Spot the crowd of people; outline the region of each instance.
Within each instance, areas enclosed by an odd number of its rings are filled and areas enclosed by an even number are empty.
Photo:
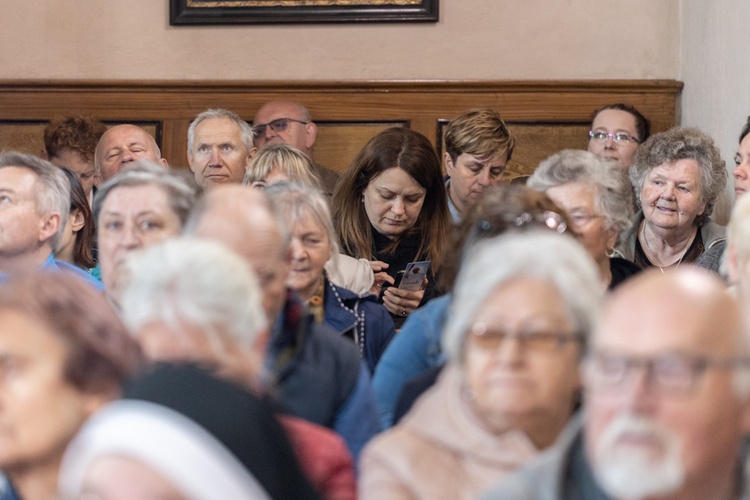
[[[750,254],[750,117],[742,129],[733,174],[736,201],[727,229],[710,218],[729,176],[714,140],[699,129],[678,127],[652,134],[648,119],[632,106],[618,102],[593,111],[587,150],[562,150],[542,161],[524,182],[508,183],[503,174],[517,144],[511,130],[494,109],[469,109],[446,124],[442,159],[428,138],[406,127],[387,128],[372,138],[340,174],[312,160],[318,130],[308,109],[293,101],[272,101],[262,106],[250,123],[228,109],[209,109],[196,116],[188,129],[186,169],[170,168],[149,132],[131,123],[107,127],[91,116],[67,116],[48,123],[40,156],[8,151],[0,153],[0,353],[0,500],[419,499],[750,499],[747,435],[750,428]]]

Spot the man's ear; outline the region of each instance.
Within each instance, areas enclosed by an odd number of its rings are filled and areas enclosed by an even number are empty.
[[[166,159],[164,158],[160,158],[158,163],[165,168],[170,168],[168,163]]]
[[[443,161],[445,169],[446,172],[448,176],[452,176],[455,169],[455,166],[448,152],[444,152],[443,155]]]
[[[39,241],[43,242],[47,241],[55,235],[60,229],[62,221],[60,213],[52,212],[54,213],[45,214],[40,221],[39,234]]]
[[[251,148],[248,154],[248,162],[257,154],[259,150],[257,147],[252,147],[254,148]]]
[[[317,136],[317,125],[311,122],[305,125],[306,129],[306,138],[305,145],[308,150],[312,149]]]
[[[39,157],[45,160],[49,161],[49,156],[46,150],[46,148],[41,148],[39,155]]]

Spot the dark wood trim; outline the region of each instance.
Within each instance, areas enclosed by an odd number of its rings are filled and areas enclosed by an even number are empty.
[[[80,81],[0,80],[0,120],[48,120],[57,115],[80,112],[90,113],[105,121],[116,122],[139,121],[162,123],[162,151],[172,165],[185,166],[186,128],[196,114],[210,107],[222,107],[231,109],[250,121],[259,107],[268,100],[285,99],[298,100],[307,106],[315,120],[322,123],[371,123],[396,122],[405,123],[437,143],[439,123],[471,108],[486,107],[497,109],[509,124],[537,125],[541,128],[552,126],[583,126],[589,122],[593,110],[608,103],[625,102],[636,106],[651,120],[653,132],[665,130],[680,121],[679,100],[683,84],[673,80],[514,81],[454,81],[438,80],[396,81],[300,82],[262,81]]]

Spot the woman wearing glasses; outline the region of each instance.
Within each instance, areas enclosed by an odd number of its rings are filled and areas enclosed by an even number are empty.
[[[622,169],[627,171],[631,164],[639,144],[648,139],[650,131],[650,122],[635,108],[626,104],[618,103],[605,106],[594,111],[591,128],[589,135],[588,151],[602,157],[616,160]]]
[[[441,334],[445,325],[452,294],[448,293],[431,301],[411,315],[385,351],[375,371],[373,385],[381,417],[381,424],[385,430],[395,424],[403,414],[407,412],[416,398],[433,383],[445,361],[440,342]],[[452,288],[464,256],[479,242],[512,231],[524,231],[534,228],[545,228],[562,234],[570,223],[562,212],[547,196],[520,185],[500,185],[486,190],[464,217],[451,236],[449,247],[456,250],[448,255],[441,273],[441,282],[448,291]]]
[[[534,229],[521,233],[511,233],[477,243],[466,257],[457,281],[442,342],[448,362],[435,385],[417,401],[412,409],[397,426],[373,439],[362,454],[359,490],[361,499],[418,498],[443,499],[471,498],[554,443],[575,409],[580,385],[578,364],[601,297],[598,274],[586,251],[572,237]]]
[[[612,289],[641,269],[628,260],[611,256],[622,232],[630,228],[632,216],[632,191],[625,172],[613,161],[602,158],[588,152],[575,150],[565,150],[551,156],[542,162],[527,182],[528,187],[545,193],[566,212],[575,232],[579,235],[580,240],[597,265],[602,285]]]
[[[384,130],[368,142],[341,177],[333,196],[332,203],[336,229],[344,252],[353,257],[370,259],[375,276],[374,292],[392,316],[397,328],[401,326],[406,316],[422,304],[437,294],[434,275],[441,267],[450,220],[440,164],[436,152],[426,137],[407,128],[395,127]],[[430,265],[424,284],[420,290],[408,290],[395,286],[400,271],[404,271],[410,262],[429,261]]]
[[[665,132],[654,135],[639,148],[630,171],[630,179],[637,197],[639,211],[635,217],[633,226],[617,249],[623,257],[634,262],[641,268],[657,267],[663,272],[667,269],[675,269],[684,263],[693,263],[704,251],[725,240],[725,228],[713,222],[710,217],[717,198],[724,188],[727,180],[727,172],[719,151],[710,137],[698,129],[676,127]]]

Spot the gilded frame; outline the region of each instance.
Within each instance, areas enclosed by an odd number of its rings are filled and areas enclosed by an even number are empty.
[[[170,25],[221,25],[244,24],[298,24],[321,23],[357,23],[438,22],[438,0],[170,0]]]

